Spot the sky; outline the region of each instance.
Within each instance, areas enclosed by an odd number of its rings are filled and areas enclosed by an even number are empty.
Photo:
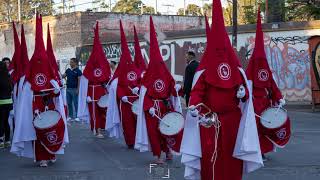
[[[184,6],[184,0],[157,0],[158,4],[158,11],[163,14],[168,14],[166,13],[172,14],[176,14],[179,8],[183,8]],[[91,4],[92,0],[74,0],[74,2],[76,6],[76,11],[83,11],[91,7]],[[186,5],[189,4],[195,4],[201,7],[202,5],[202,3],[211,3],[211,0],[185,0]],[[155,7],[156,4],[156,0],[142,0],[142,2],[149,6]],[[117,0],[111,0],[111,2],[113,5],[115,4]],[[55,3],[59,3],[63,0],[54,0]],[[104,0],[108,3],[109,3],[110,0]],[[222,0],[223,2],[227,0]],[[169,7],[165,5],[170,5]],[[82,4],[84,5],[79,5]],[[69,0],[65,0],[67,1]]]

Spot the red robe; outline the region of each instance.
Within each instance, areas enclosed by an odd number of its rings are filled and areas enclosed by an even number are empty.
[[[107,93],[107,91],[104,86],[104,85],[96,83],[93,83],[89,82],[88,89],[88,93],[87,95],[91,98],[92,102],[89,102],[88,105],[90,116],[91,131],[92,130],[105,129],[106,119],[106,112],[107,108],[102,108],[97,105],[99,104],[97,104],[100,98]]]
[[[279,101],[282,97],[282,95],[276,84],[272,78],[271,79],[271,88],[263,88],[255,87],[253,84],[253,101],[255,113],[260,116],[263,111],[279,102]],[[260,145],[261,150],[262,154],[270,152],[275,148],[273,148],[273,144],[265,135],[265,129],[262,125],[260,121],[260,118],[256,116],[257,125],[259,137]]]
[[[137,116],[132,112],[131,108],[131,104],[123,102],[121,99],[123,96],[127,96],[129,101],[129,102],[133,103],[134,101],[138,99],[138,96],[133,94],[132,93],[128,86],[122,85],[118,85],[117,90],[117,98],[121,119],[125,141],[128,146],[133,146],[135,143],[136,126],[136,122]],[[132,87],[130,88],[135,88],[133,87]]]
[[[174,111],[173,104],[170,104],[170,96],[177,96],[176,90],[174,88],[174,81],[169,88],[171,89],[166,96],[167,98],[156,99],[148,95],[148,91],[146,94],[144,98],[143,107],[145,115],[146,121],[147,130],[150,144],[154,156],[156,156],[160,157],[162,151],[163,152],[168,153],[171,149],[176,152],[179,152],[182,139],[183,131],[182,131],[176,135],[170,136],[162,135],[159,129],[159,119],[155,117],[152,117],[149,112],[149,109],[153,107],[157,110],[156,104],[158,103],[158,108],[160,109],[160,113],[156,112],[156,113],[161,119],[166,113]]]
[[[217,157],[214,168],[214,180],[242,180],[243,161],[235,158],[232,156],[234,149],[236,140],[241,117],[242,115],[241,111],[238,105],[240,100],[236,96],[239,87],[235,86],[234,88],[220,88],[212,86],[205,81],[205,71],[199,78],[191,93],[190,105],[196,105],[203,102],[206,105],[214,112],[216,112],[221,123],[217,146]],[[201,166],[201,180],[213,180],[213,165],[212,158],[214,150],[214,145],[215,129],[212,125],[211,129],[200,126],[201,147],[202,151]],[[243,99],[244,101],[247,97],[246,95]]]

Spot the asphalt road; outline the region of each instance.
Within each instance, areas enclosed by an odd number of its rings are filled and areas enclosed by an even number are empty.
[[[59,156],[57,162],[47,168],[42,168],[38,167],[29,159],[19,158],[9,153],[9,149],[0,150],[0,180],[74,180],[130,180],[144,180],[161,179],[169,174],[171,180],[183,180],[183,173],[184,169],[180,162],[180,158],[176,156],[173,162],[160,166],[153,167],[150,174],[150,163],[152,163],[152,158],[151,153],[142,153],[132,150],[128,150],[122,141],[108,138],[104,139],[95,139],[84,124],[72,123],[69,127],[71,142],[66,151],[66,155]],[[293,131],[291,140],[285,149],[281,149],[276,153],[268,154],[269,161],[265,163],[265,167],[248,175],[244,176],[243,180],[320,180],[320,112],[315,113],[295,107],[289,111],[292,122]]]

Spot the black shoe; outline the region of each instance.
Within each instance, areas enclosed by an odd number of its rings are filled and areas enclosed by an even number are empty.
[[[128,149],[134,149],[134,145],[128,145]]]
[[[266,156],[263,154],[262,155],[263,162],[266,162],[267,160]]]

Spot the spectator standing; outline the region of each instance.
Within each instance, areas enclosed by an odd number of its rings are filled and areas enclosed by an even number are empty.
[[[9,147],[11,143],[10,140],[10,128],[8,119],[13,106],[12,105],[13,101],[12,100],[12,93],[13,87],[12,82],[9,75],[7,67],[6,62],[2,61],[3,62],[0,62],[0,109],[0,148],[2,148]]]
[[[78,101],[79,83],[80,77],[82,74],[78,66],[78,60],[75,58],[71,58],[70,61],[70,69],[69,67],[63,75],[64,76],[62,77],[67,79],[66,87],[67,85],[66,92],[67,101],[68,111],[68,121],[73,120],[74,120],[78,122],[81,120],[77,117]]]
[[[196,56],[194,52],[189,50],[186,54],[186,61],[187,65],[185,70],[184,83],[184,91],[186,103],[186,106],[188,106],[189,98],[190,98],[190,94],[192,86],[193,78],[195,74],[196,70],[199,65],[199,63],[196,59]]]
[[[3,61],[6,65],[7,69],[9,69],[10,61],[11,63],[10,58],[6,57],[5,57],[2,59],[2,63]]]

